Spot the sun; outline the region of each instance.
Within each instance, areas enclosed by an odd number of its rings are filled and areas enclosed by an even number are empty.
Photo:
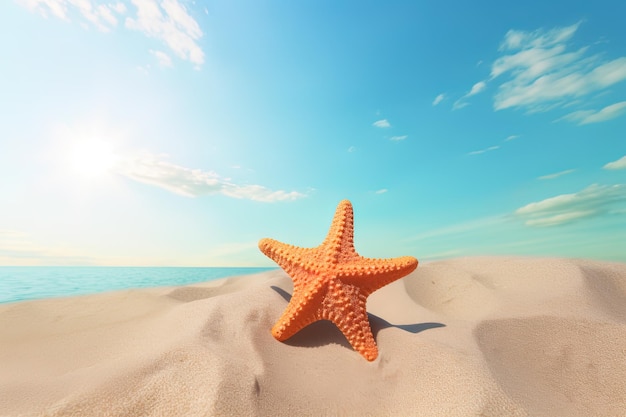
[[[73,172],[83,177],[90,178],[100,177],[111,172],[115,165],[118,158],[114,151],[112,144],[99,138],[88,138],[76,142],[69,151],[68,158],[70,166]]]

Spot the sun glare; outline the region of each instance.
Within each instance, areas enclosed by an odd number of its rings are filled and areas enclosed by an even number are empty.
[[[76,143],[70,151],[69,156],[69,161],[73,171],[82,176],[89,178],[99,177],[107,173],[112,169],[116,162],[117,158],[110,143],[103,140],[102,139],[86,139]]]

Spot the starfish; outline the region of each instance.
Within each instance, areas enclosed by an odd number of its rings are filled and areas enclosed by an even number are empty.
[[[368,296],[382,287],[414,271],[418,264],[417,258],[409,256],[386,259],[364,258],[357,253],[354,246],[353,208],[349,200],[344,200],[339,203],[327,236],[321,245],[314,248],[302,248],[266,238],[259,241],[259,248],[267,256],[272,259],[292,278],[294,286],[293,294],[287,308],[271,330],[274,337],[279,341],[285,341],[311,323],[321,320],[329,320],[339,328],[354,349],[370,362],[378,357],[378,352],[366,311],[366,301]]]

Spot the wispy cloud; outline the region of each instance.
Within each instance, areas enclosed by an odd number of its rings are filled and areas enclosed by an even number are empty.
[[[542,176],[538,177],[539,180],[548,180],[558,178],[558,177],[572,173],[576,170],[573,169],[568,169],[570,170],[566,170],[555,173]]]
[[[487,152],[496,150],[500,148],[500,146],[495,145],[497,146],[493,146],[480,150],[472,151],[467,154],[470,155],[475,155],[482,154]]]
[[[182,59],[187,60],[199,66],[204,63],[204,54],[197,42],[203,35],[198,23],[188,14],[185,7],[176,0],[163,0],[160,4],[155,0],[131,0],[137,9],[136,17],[126,17],[125,26],[130,29],[139,31],[150,37],[163,41],[172,51]]]
[[[545,227],[565,224],[587,218],[596,217],[609,213],[616,214],[621,211],[626,200],[626,185],[620,184],[610,186],[594,184],[576,193],[564,194],[528,204],[516,210],[514,214],[525,220],[525,224],[529,226]]]
[[[500,149],[501,145],[495,145],[479,150],[473,151],[468,153],[468,155],[477,155],[496,150]],[[520,137],[520,135],[510,135],[503,140],[502,143],[505,143],[512,140],[516,139]]]
[[[492,217],[480,218],[464,222],[422,232],[406,239],[408,242],[421,241],[428,241],[435,238],[448,237],[459,237],[468,235],[472,235],[479,230],[490,229],[496,226],[500,226],[507,220],[505,216],[494,216]]]
[[[470,97],[479,93],[483,91],[486,87],[486,82],[484,81],[480,81],[476,83],[475,83],[469,93],[467,93],[466,97]]]
[[[579,210],[577,211],[571,211],[564,213],[556,214],[549,216],[540,217],[532,219],[529,219],[524,223],[529,226],[541,227],[554,226],[573,222],[580,219],[596,215],[598,213],[593,210]]]
[[[469,103],[468,102],[464,100],[465,96],[464,97],[454,102],[452,109],[454,110],[458,110],[463,108],[469,105]]]
[[[404,135],[400,136],[393,136],[388,139],[391,141],[402,141],[407,139],[408,137],[408,135]]]
[[[445,250],[436,252],[420,254],[420,262],[430,262],[440,260],[457,257],[463,255],[463,250],[459,249],[451,249],[449,250]]]
[[[559,27],[549,30],[540,29],[533,31],[508,30],[499,48],[503,55],[494,62],[491,69],[491,80],[502,80],[494,99],[494,109],[521,108],[530,112],[543,111],[557,107],[561,107],[580,97],[605,89],[621,81],[626,80],[626,57],[621,57],[611,60],[605,60],[602,54],[591,54],[589,45],[571,51],[570,42],[581,24],[580,22],[566,27]]]
[[[622,101],[605,107],[598,111],[592,110],[581,110],[570,113],[556,120],[557,121],[566,120],[582,125],[607,121],[620,116],[626,113],[626,101]]]
[[[432,105],[435,106],[436,106],[442,102],[445,98],[445,94],[441,93],[443,94],[440,94],[433,100]]]
[[[74,265],[107,265],[114,266],[125,265],[130,266],[134,265],[141,266],[171,266],[176,265],[176,261],[162,256],[144,257],[125,253],[121,255],[97,253],[90,253],[83,247],[77,247],[63,242],[56,237],[53,242],[43,242],[37,236],[16,230],[0,230],[0,265],[7,266],[46,266],[57,265],[61,266]],[[9,295],[0,293],[0,302],[10,299]],[[198,264],[205,265],[207,260],[203,258]],[[188,262],[183,264],[185,266],[189,266]]]
[[[157,58],[158,61],[160,66],[165,67],[171,67],[172,65],[172,61],[170,57],[165,53],[161,51],[155,50],[150,50],[150,53]]]
[[[258,252],[257,242],[254,239],[253,241],[243,242],[237,242],[223,243],[216,247],[209,250],[205,256],[205,263],[213,265],[220,265],[229,266],[235,264],[242,265],[250,264],[250,266],[258,266],[255,264],[251,264],[251,259],[255,259]]]
[[[68,249],[57,243],[53,247],[40,244],[36,242],[30,234],[15,230],[0,230],[0,264],[17,266],[28,265],[66,265],[70,264],[79,265],[89,265],[95,263],[93,258],[78,254],[77,251]]]
[[[17,0],[19,4],[46,17],[52,16],[69,22],[75,20],[85,27],[93,26],[104,33],[118,27],[119,19],[124,18],[124,25],[127,29],[140,32],[163,43],[177,56],[194,64],[198,68],[204,63],[204,53],[198,43],[203,34],[197,22],[179,0],[163,0],[159,2],[155,0],[128,0],[113,2],[105,4],[95,0]]]
[[[347,151],[350,153],[352,153],[356,151],[358,149],[354,146],[350,146]]]
[[[484,81],[479,81],[472,86],[471,90],[455,102],[453,106],[453,110],[460,109],[470,104],[465,100],[485,90],[487,83]]]
[[[376,191],[375,190],[375,194],[383,194],[388,192],[388,189],[382,188],[384,189],[380,189]]]
[[[626,169],[626,155],[615,161],[611,162],[608,163],[603,166],[604,169],[613,170]]]
[[[117,25],[118,21],[116,14],[123,14],[126,10],[125,6],[121,3],[102,4],[88,0],[18,0],[18,2],[32,11],[37,12],[46,18],[50,16],[56,17],[66,21],[71,21],[73,16],[77,14],[79,18],[84,24],[87,22],[101,31],[106,32]]]
[[[127,9],[125,4],[120,1],[119,1],[115,3],[110,3],[109,6],[110,8],[120,14],[122,14],[126,13]]]
[[[260,185],[242,185],[233,183],[229,179],[221,177],[214,172],[188,168],[173,164],[167,160],[167,155],[156,155],[146,152],[130,157],[123,158],[115,165],[114,172],[139,182],[159,187],[179,195],[190,197],[195,197],[206,195],[220,194],[239,199],[246,199],[264,202],[269,202],[293,200],[305,197],[305,194],[294,191],[272,190]]]
[[[373,123],[373,126],[380,128],[387,128],[391,127],[391,125],[387,119],[382,119]]]

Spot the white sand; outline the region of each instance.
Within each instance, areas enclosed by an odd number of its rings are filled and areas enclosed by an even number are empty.
[[[270,328],[282,311],[292,290],[291,281],[281,270],[185,287],[126,291],[90,296],[0,305],[0,415],[93,416],[329,415],[414,416],[626,416],[626,264],[575,260],[528,258],[463,258],[420,265],[415,273],[372,294],[367,305],[380,353],[372,364],[352,350],[339,331],[328,322],[314,323],[283,344],[271,337]]]

